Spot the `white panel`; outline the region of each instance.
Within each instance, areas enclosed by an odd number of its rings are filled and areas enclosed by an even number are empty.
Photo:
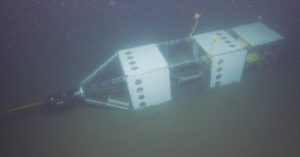
[[[134,110],[144,108],[144,107],[156,105],[167,101],[171,100],[170,86],[169,71],[167,68],[151,73],[148,73],[143,75],[137,76],[132,76],[127,78],[127,83],[132,102],[133,108]]]
[[[149,45],[141,46],[129,49],[121,50],[119,51],[119,55],[123,70],[126,76],[127,75],[134,75],[141,74],[147,72],[148,72],[154,69],[158,69],[162,67],[167,67],[167,63],[158,48],[155,44],[151,44]]]
[[[212,62],[211,70],[210,83],[210,87],[220,86],[228,84],[234,82],[239,82],[241,78],[243,71],[246,53],[247,52],[243,48],[233,37],[223,30],[218,30],[220,31],[215,31],[194,36],[197,43],[205,50],[207,54],[210,54]],[[214,36],[218,36],[219,39],[215,41],[213,39]]]
[[[237,33],[238,35],[252,45],[252,46],[256,46],[261,45],[267,43],[273,42],[279,40],[283,38],[282,36],[275,32],[273,30],[261,23],[254,23],[246,25],[245,25],[232,28],[233,32]]]
[[[127,84],[131,99],[132,104],[134,109],[140,109],[145,107],[159,104],[171,100],[170,79],[168,65],[163,56],[156,45],[152,44],[153,45],[148,45],[119,51],[119,56],[122,68],[124,72],[127,77]]]
[[[215,31],[198,35],[195,35],[194,38],[199,45],[207,52],[205,53],[209,53],[213,56],[219,55],[230,52],[242,49],[242,48],[239,43],[226,32],[223,30],[218,30],[220,31]],[[215,42],[213,40],[214,36],[218,36],[219,38],[220,39]]]
[[[239,50],[241,51],[237,51],[223,55],[216,56],[212,58],[211,78],[210,79],[210,87],[222,86],[223,85],[229,84],[233,82],[239,82],[241,79],[244,67],[245,60],[246,54],[246,50]]]

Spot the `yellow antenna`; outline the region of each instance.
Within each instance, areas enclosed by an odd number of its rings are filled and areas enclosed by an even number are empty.
[[[195,32],[200,19],[201,15],[200,13],[196,13],[194,17],[195,19],[195,23],[189,35],[189,37],[191,40],[194,33]]]

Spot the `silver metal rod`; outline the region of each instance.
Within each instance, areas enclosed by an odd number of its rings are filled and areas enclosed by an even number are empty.
[[[93,72],[89,75],[88,76],[87,78],[83,80],[80,84],[81,84],[81,86],[91,79],[95,77],[97,73],[101,71],[118,55],[118,53],[115,53],[114,55],[109,58],[106,62],[99,67]]]

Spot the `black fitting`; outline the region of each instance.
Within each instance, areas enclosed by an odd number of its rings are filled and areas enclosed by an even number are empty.
[[[46,101],[46,106],[50,108],[51,109],[66,109],[74,105],[75,100],[77,100],[77,96],[75,95],[75,91],[73,90],[69,90],[67,91],[59,92],[54,94],[47,97],[46,98],[45,103]]]

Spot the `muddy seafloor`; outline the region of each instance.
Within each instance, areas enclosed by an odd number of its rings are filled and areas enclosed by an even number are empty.
[[[254,75],[245,78],[239,83],[220,88],[203,90],[194,86],[186,93],[171,102],[136,112],[98,108],[81,105],[64,112],[53,114],[42,112],[35,112],[9,119],[1,120],[0,149],[0,156],[7,157],[68,157],[81,157],[120,156],[124,157],[145,156],[169,156],[173,157],[178,156],[229,157],[263,157],[267,156],[290,157],[299,156],[300,152],[300,99],[299,95],[300,91],[299,74],[279,72]]]

